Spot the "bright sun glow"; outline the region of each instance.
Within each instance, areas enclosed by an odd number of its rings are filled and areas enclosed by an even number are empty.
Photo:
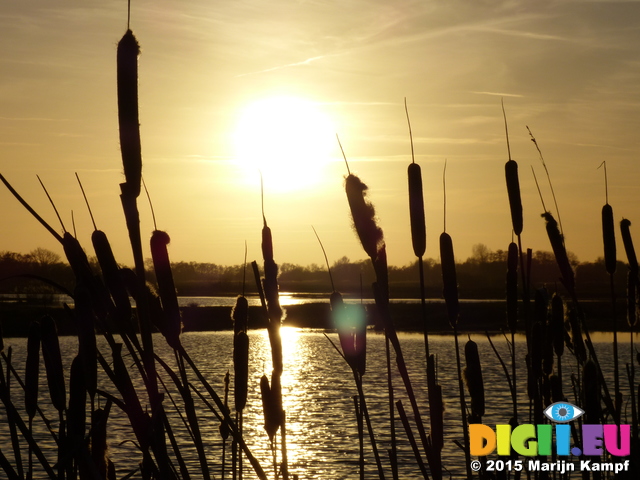
[[[329,161],[336,145],[335,132],[327,115],[313,102],[293,97],[273,97],[253,103],[244,109],[240,116],[235,135],[235,145],[238,158],[250,169],[262,171],[266,191],[287,191],[305,189],[318,184],[322,180],[324,168]]]

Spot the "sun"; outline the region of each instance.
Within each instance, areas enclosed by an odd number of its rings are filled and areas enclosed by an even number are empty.
[[[236,157],[246,168],[261,171],[266,190],[284,192],[310,188],[321,183],[325,168],[331,159],[336,147],[335,132],[329,117],[318,104],[302,98],[281,96],[263,99],[250,104],[241,111],[236,128],[234,141]]]

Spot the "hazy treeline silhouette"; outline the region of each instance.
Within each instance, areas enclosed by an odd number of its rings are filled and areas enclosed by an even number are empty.
[[[54,252],[43,248],[38,248],[26,254],[5,251],[0,253],[0,293],[55,293],[55,288],[33,277],[39,277],[50,280],[71,291],[74,284],[74,276],[70,266]],[[476,244],[470,257],[457,265],[460,295],[464,298],[504,298],[505,292],[506,251],[500,250],[492,251],[483,244]],[[184,261],[171,263],[178,294],[188,296],[223,295],[236,295],[242,290],[243,276],[243,266]],[[312,264],[305,266],[283,262],[280,266],[279,283],[281,291],[319,293],[330,293],[331,289],[325,265]],[[358,296],[362,290],[364,297],[370,294],[370,286],[375,276],[369,259],[351,260],[345,256],[335,261],[331,267],[336,286],[340,291]],[[573,255],[571,261],[575,269],[577,286],[583,298],[604,298],[603,292],[607,292],[609,279],[602,258],[592,262],[579,262]],[[552,291],[562,288],[558,281],[559,271],[552,252],[534,251],[532,258],[532,285],[536,288],[545,286]],[[419,297],[419,289],[417,282],[417,262],[403,266],[389,266],[389,275],[391,295],[397,297]],[[427,297],[441,298],[441,276],[439,260],[429,258],[424,260]],[[618,295],[623,296],[626,289],[626,267],[620,261],[615,280]],[[247,269],[246,291],[251,294],[255,289],[251,271]],[[149,268],[149,282],[156,284],[153,269]],[[95,258],[90,258],[90,263],[95,262]]]

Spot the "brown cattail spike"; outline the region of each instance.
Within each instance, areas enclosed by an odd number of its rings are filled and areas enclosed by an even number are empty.
[[[57,331],[54,319],[47,315],[41,321],[41,333],[42,351],[51,401],[54,407],[61,413],[66,407],[66,392],[63,367]]]
[[[514,231],[516,235],[521,235],[523,228],[523,212],[521,200],[517,163],[513,160],[508,160],[505,165],[505,175],[511,215],[513,231]]]
[[[623,241],[623,243],[628,261],[629,269],[637,275],[639,270],[638,263],[630,231],[630,227],[631,223],[628,219],[623,219],[620,223],[621,234]]]
[[[353,220],[354,226],[363,247],[368,256],[374,261],[377,257],[379,251],[384,244],[383,233],[376,223],[375,218],[375,210],[373,206],[366,198],[366,192],[368,188],[356,175],[351,174],[346,177],[346,192]]]
[[[615,274],[617,261],[616,256],[616,251],[615,232],[613,210],[609,204],[605,204],[602,208],[602,227],[603,233],[604,255],[606,270],[611,275]]]
[[[426,249],[426,230],[422,179],[420,166],[416,163],[411,163],[408,168],[408,179],[409,197],[410,217],[412,240],[413,249],[416,257],[422,257]]]
[[[249,345],[249,339],[245,331],[241,331],[235,335],[234,340],[233,360],[234,362],[234,384],[235,406],[235,411],[240,412],[245,408],[247,400],[248,384]]]
[[[559,231],[557,223],[549,211],[542,214],[546,221],[546,230],[559,268],[561,273],[563,284],[571,294],[575,294],[575,284],[574,273],[569,261],[565,247],[563,237]]]
[[[466,367],[464,371],[464,376],[471,399],[471,412],[470,423],[481,423],[481,418],[485,412],[485,396],[482,372],[481,367],[477,344],[470,339],[465,346],[465,353]]]
[[[236,304],[232,310],[231,315],[234,325],[234,335],[242,331],[247,332],[248,328],[248,302],[245,296],[238,296],[236,300]]]
[[[151,252],[163,310],[167,319],[166,331],[162,332],[170,346],[177,349],[180,345],[179,337],[181,330],[181,317],[178,303],[176,290],[167,249],[170,239],[169,235],[163,231],[157,230],[153,232],[151,239]]]
[[[458,290],[456,270],[453,247],[452,240],[449,234],[443,232],[440,237],[440,249],[441,265],[443,284],[443,295],[446,303],[449,321],[452,327],[456,328],[459,314],[459,307]]]
[[[140,47],[131,30],[127,30],[118,44],[117,53],[117,73],[118,113],[121,150],[126,183],[122,190],[137,198],[140,192],[142,169],[141,147],[139,125],[138,100],[138,57],[140,53]]]
[[[27,344],[27,356],[25,370],[25,405],[29,418],[32,419],[35,415],[37,407],[39,376],[40,352],[40,326],[38,322],[32,322],[29,329]]]
[[[72,362],[70,373],[70,383],[69,406],[67,418],[68,422],[68,434],[72,437],[72,441],[78,442],[82,442],[84,438],[86,421],[86,389],[83,365],[83,358],[78,354]]]

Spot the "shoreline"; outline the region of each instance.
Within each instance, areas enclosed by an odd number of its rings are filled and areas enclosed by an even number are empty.
[[[74,335],[76,329],[73,321],[62,306],[47,306],[24,304],[0,304],[0,324],[4,337],[27,337],[30,322],[40,319],[45,315],[50,315],[54,318],[60,335]],[[499,333],[506,329],[506,301],[472,300],[460,302],[459,333]],[[233,329],[230,306],[188,306],[180,308],[183,322],[183,331],[221,331]],[[331,330],[336,329],[331,321],[330,306],[328,302],[310,302],[283,307],[286,313],[282,326]],[[421,303],[398,303],[390,303],[391,316],[396,330],[407,332],[423,332]],[[611,303],[594,301],[582,304],[590,331],[613,331],[610,317]],[[453,334],[446,316],[446,308],[442,302],[426,302],[426,314],[429,333],[438,334]],[[249,329],[267,328],[267,320],[261,307],[257,306],[249,306]],[[375,304],[365,304],[369,327],[380,329],[380,324],[376,319]],[[630,331],[627,321],[619,315],[617,325],[619,333]],[[518,322],[518,332],[523,333],[524,321],[521,317]],[[617,305],[617,312],[623,312],[627,310],[621,305]]]

